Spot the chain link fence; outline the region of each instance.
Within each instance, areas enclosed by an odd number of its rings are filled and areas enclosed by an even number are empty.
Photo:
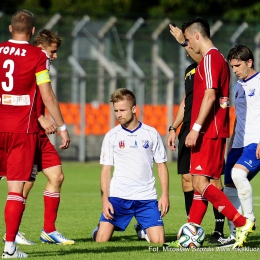
[[[74,117],[78,119],[71,119],[69,126],[72,142],[71,148],[67,151],[58,152],[63,160],[77,160],[82,161],[99,159],[100,148],[105,131],[90,131],[87,127],[90,121],[89,114],[94,114],[91,124],[106,131],[116,123],[111,106],[107,106],[101,109],[103,104],[109,104],[110,95],[113,90],[119,87],[127,87],[135,92],[140,110],[138,115],[140,119],[155,127],[161,127],[163,122],[163,128],[160,132],[165,143],[166,139],[167,129],[175,115],[176,111],[172,107],[181,101],[184,91],[184,71],[191,61],[187,58],[185,50],[180,46],[170,34],[168,25],[171,21],[167,18],[159,21],[146,21],[141,18],[135,20],[119,20],[115,17],[105,20],[93,20],[87,16],[80,17],[74,16],[63,16],[56,14],[52,16],[36,16],[36,31],[47,27],[58,32],[63,41],[58,53],[58,59],[54,61],[51,73],[53,85],[58,99],[66,108],[63,112],[65,120]],[[255,68],[260,71],[260,56],[259,52],[260,32],[260,23],[251,24],[241,21],[241,23],[230,23],[219,20],[211,23],[212,40],[217,48],[226,56],[231,47],[236,44],[243,44],[249,46],[255,55]],[[0,20],[0,40],[4,41],[10,38],[8,27],[12,18],[1,13]],[[146,111],[143,106],[153,106],[150,117],[145,116]],[[57,146],[60,141],[59,137],[52,137],[52,141]],[[167,152],[170,160],[175,159],[176,153]],[[230,87],[234,84],[236,78],[232,75]],[[179,28],[183,21],[173,21]],[[167,105],[168,110],[162,106]],[[153,120],[153,114],[157,116]],[[73,108],[73,103],[77,108]]]

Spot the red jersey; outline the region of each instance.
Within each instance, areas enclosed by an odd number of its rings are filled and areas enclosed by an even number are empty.
[[[229,138],[229,92],[230,72],[228,64],[223,55],[215,48],[211,48],[206,54],[200,62],[197,67],[194,80],[194,89],[192,109],[191,122],[191,128],[197,119],[200,109],[202,101],[204,96],[205,90],[210,89],[216,89],[216,99],[211,110],[206,119],[202,127],[200,132],[207,138]]]
[[[49,69],[49,60],[45,52],[44,52],[39,48],[32,45],[25,41],[20,41],[10,40],[0,44],[0,67],[1,71],[0,76],[0,115],[1,120],[0,127],[0,132],[25,133],[34,133],[39,131],[36,107],[36,73],[43,72]]]

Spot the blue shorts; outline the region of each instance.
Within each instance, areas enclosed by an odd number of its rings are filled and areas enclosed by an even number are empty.
[[[231,173],[232,169],[235,164],[239,164],[242,165],[248,169],[249,171],[248,177],[249,181],[253,179],[255,176],[260,170],[260,160],[256,158],[256,149],[258,144],[254,143],[242,148],[232,148],[228,154],[226,162],[225,170],[224,183],[227,184],[232,184],[233,182],[231,175]]]
[[[114,197],[110,197],[109,200],[112,205],[114,209],[114,214],[110,214],[115,218],[113,220],[109,220],[105,219],[103,213],[101,214],[100,221],[105,222],[109,222],[115,226],[115,231],[123,231],[126,229],[133,217],[135,217],[137,221],[141,226],[143,230],[151,227],[158,226],[164,226],[160,211],[158,209],[158,200],[128,200]]]

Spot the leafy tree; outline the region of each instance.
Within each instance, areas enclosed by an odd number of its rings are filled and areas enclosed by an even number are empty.
[[[5,13],[8,14],[13,14],[17,9],[18,3],[17,5],[17,0],[1,0],[0,3],[0,10]],[[25,0],[21,0],[20,3],[23,4]]]
[[[260,2],[257,0],[209,0],[205,1],[184,0],[88,0],[86,1],[78,0],[6,0],[0,0],[0,10],[6,13],[12,13],[18,9],[25,8],[30,10],[35,13],[53,13],[58,12],[62,14],[74,14],[79,15],[86,14],[93,18],[106,18],[112,15],[121,18],[137,18],[141,16],[144,18],[162,18],[167,16],[173,20],[178,19],[184,20],[189,17],[200,16],[214,19],[220,17],[229,21],[241,21],[241,19],[248,21],[258,21],[260,14]]]
[[[249,21],[256,21],[260,14],[260,3],[256,0],[249,0],[245,1],[241,0],[209,0],[205,1],[183,0],[160,0],[158,7],[153,7],[149,9],[149,13],[151,17],[166,16],[173,18],[179,18],[185,19],[188,17],[201,16],[208,17],[217,18],[221,17],[230,21],[239,21],[242,19]]]

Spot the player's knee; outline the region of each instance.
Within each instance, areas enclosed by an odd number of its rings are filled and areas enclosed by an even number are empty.
[[[182,177],[182,188],[184,192],[187,192],[193,190],[192,180],[191,179],[191,175],[189,174],[183,174]]]
[[[211,179],[210,182],[212,184],[216,187],[221,190],[223,189],[223,187],[222,182],[220,177],[219,179],[215,180],[216,179]]]
[[[61,174],[59,176],[59,182],[62,183],[63,183],[65,177],[63,173],[61,171]]]
[[[96,242],[107,242],[108,240],[106,237],[101,235],[101,231],[98,235],[98,227],[95,227],[92,232],[92,240]]]
[[[114,230],[114,226],[107,222],[100,222],[97,227],[96,226],[92,232],[92,237],[93,241],[98,242],[106,242],[110,240],[113,234]]]
[[[50,182],[55,182],[55,184],[59,185],[60,187],[64,180],[64,174],[61,172],[58,173],[53,175],[51,175],[50,180]]]
[[[99,232],[99,231],[98,229],[92,237],[93,241],[101,243],[104,242],[108,242],[110,240],[111,236],[110,236],[105,233]]]
[[[231,175],[233,182],[234,182],[237,189],[238,194],[240,198],[246,198],[250,196],[251,196],[252,192],[252,188],[247,178],[247,172],[244,171],[244,170],[236,168],[233,168],[232,171]]]
[[[191,175],[189,174],[183,174],[182,177],[182,182],[187,183],[192,183]]]
[[[205,178],[201,178],[200,176],[194,176],[192,180],[193,188],[193,189],[201,194],[204,192],[205,188],[209,185],[209,181]]]
[[[155,226],[157,227],[152,227],[148,229],[146,229],[146,233],[147,237],[146,240],[151,243],[156,244],[163,244],[165,241],[165,235],[163,226]]]
[[[201,194],[203,190],[203,188],[201,192],[201,188],[199,184],[195,182],[194,184],[193,182],[193,187],[194,191],[196,191],[200,193]]]
[[[244,170],[237,168],[232,168],[231,175],[233,181],[237,188],[237,184],[238,185],[242,182],[246,180],[247,180],[247,174]]]
[[[162,236],[153,236],[149,237],[150,244],[151,243],[156,244],[161,244],[165,243],[165,240],[164,235],[160,235]]]

